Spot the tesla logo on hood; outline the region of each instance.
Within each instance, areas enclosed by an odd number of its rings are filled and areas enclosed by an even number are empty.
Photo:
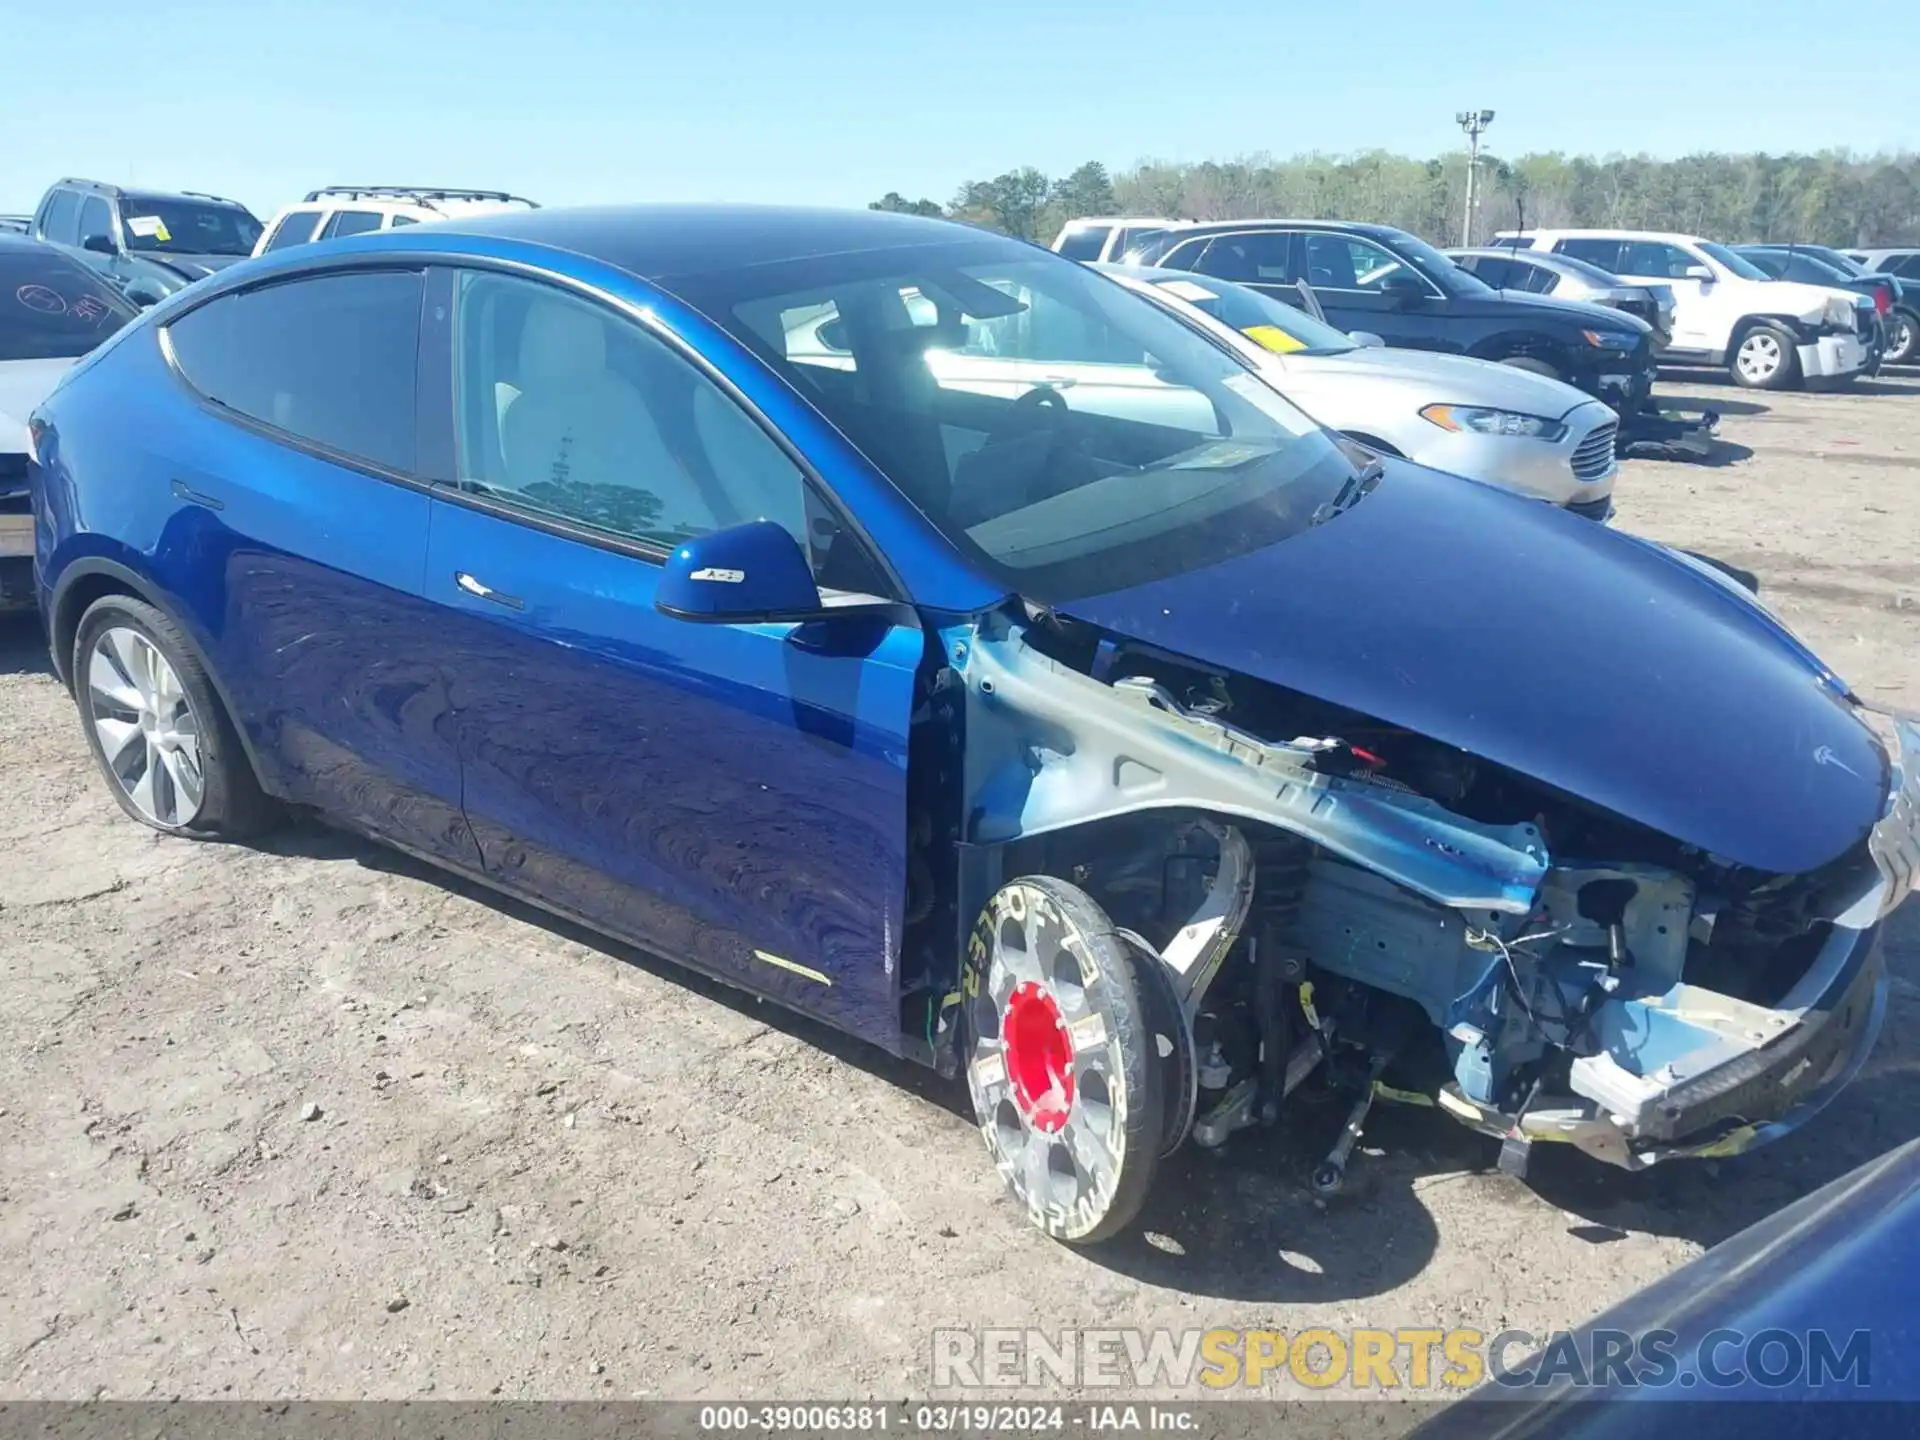
[[[1854,770],[1838,757],[1830,746],[1822,745],[1813,752],[1813,758],[1816,764],[1823,766],[1834,766],[1856,776],[1858,772]]]

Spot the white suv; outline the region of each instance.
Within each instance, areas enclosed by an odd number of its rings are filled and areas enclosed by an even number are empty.
[[[391,186],[340,186],[311,191],[301,203],[281,208],[262,233],[253,250],[254,255],[291,246],[430,221],[514,209],[537,209],[536,203],[504,192]]]
[[[1848,380],[1865,368],[1872,315],[1870,300],[1863,330],[1859,296],[1844,290],[1773,279],[1727,247],[1690,235],[1623,230],[1557,229],[1500,233],[1498,244],[1519,244],[1589,262],[1626,281],[1670,286],[1675,304],[1672,340],[1661,357],[1665,363],[1726,365],[1736,383],[1750,388],[1781,389],[1809,379]]]
[[[1067,258],[1086,262],[1119,262],[1129,252],[1166,233],[1195,222],[1155,217],[1093,217],[1068,220],[1049,247]]]

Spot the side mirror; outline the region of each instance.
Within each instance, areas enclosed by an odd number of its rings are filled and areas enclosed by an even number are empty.
[[[141,308],[148,308],[158,303],[163,299],[164,295],[150,289],[139,287],[129,288],[125,293],[127,298]]]
[[[1694,264],[1686,266],[1683,272],[1683,278],[1704,283],[1711,283],[1716,279],[1715,272],[1705,265]]]
[[[1349,333],[1348,338],[1361,348],[1385,348],[1385,343],[1382,337],[1372,332],[1357,330]]]
[[[110,256],[118,253],[110,236],[106,234],[97,233],[88,235],[82,240],[82,248],[87,251]]]
[[[726,528],[682,543],[670,555],[656,590],[655,608],[672,618],[700,623],[741,624],[817,619],[825,607],[801,545],[780,524],[762,519]]]
[[[1418,304],[1426,299],[1428,293],[1424,282],[1417,276],[1402,270],[1385,277],[1380,290],[1397,308],[1405,308]]]

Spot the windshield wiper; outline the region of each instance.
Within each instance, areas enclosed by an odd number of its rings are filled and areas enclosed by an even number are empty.
[[[1376,456],[1350,475],[1333,498],[1316,507],[1309,523],[1312,527],[1323,523],[1350,508],[1374,489],[1386,473],[1383,461]]]

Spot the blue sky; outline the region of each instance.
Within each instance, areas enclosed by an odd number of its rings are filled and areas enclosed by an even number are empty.
[[[324,183],[417,183],[510,188],[550,204],[643,199],[721,199],[860,204],[891,189],[946,201],[961,182],[1029,163],[1056,175],[1091,157],[1118,169],[1146,156],[1188,160],[1379,147],[1426,156],[1460,143],[1451,115],[1469,105],[1497,110],[1487,144],[1496,153],[1920,147],[1920,4],[1876,6],[1867,24],[1845,9],[1784,0],[1616,0],[1599,8],[1553,0],[1295,5],[1286,0],[1172,0],[1048,6],[1029,0],[788,0],[543,0],[535,2],[192,0],[141,6],[29,3],[9,4],[0,131],[0,211],[27,210],[60,174],[233,195],[262,214]]]

